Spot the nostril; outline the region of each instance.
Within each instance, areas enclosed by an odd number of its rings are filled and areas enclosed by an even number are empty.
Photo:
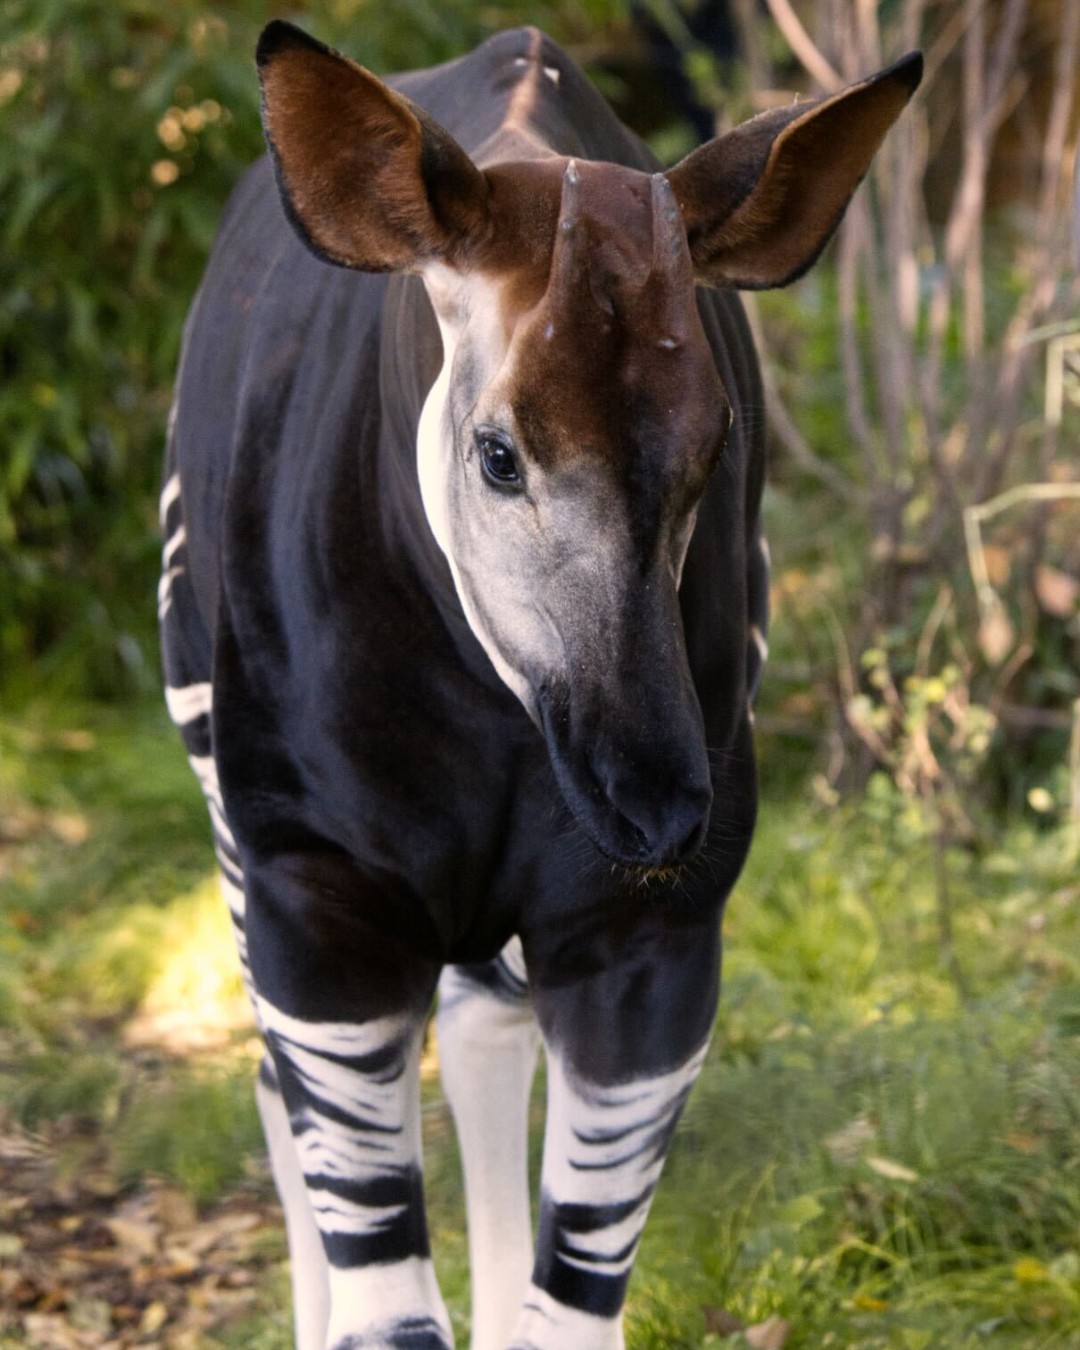
[[[711,789],[686,791],[674,799],[661,797],[644,799],[641,795],[632,796],[626,792],[609,794],[609,800],[629,828],[633,854],[641,863],[654,866],[668,866],[687,861],[701,848],[708,830],[712,803]]]
[[[703,844],[708,830],[709,820],[709,807],[704,812],[685,834],[675,850],[675,858],[680,861],[687,860],[697,852]]]

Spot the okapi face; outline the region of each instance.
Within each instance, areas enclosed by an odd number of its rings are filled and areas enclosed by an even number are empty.
[[[599,848],[620,862],[650,869],[690,857],[704,839],[713,797],[702,720],[687,661],[677,591],[699,499],[723,452],[732,414],[694,303],[694,283],[763,287],[783,284],[804,272],[826,243],[880,141],[919,81],[918,57],[831,98],[771,112],[704,146],[665,175],[552,157],[498,163],[483,172],[426,113],[352,62],[281,23],[269,29],[259,50],[265,123],[287,212],[307,245],[326,260],[365,270],[419,272],[442,330],[445,362],[419,419],[418,464],[424,510],[450,566],[467,619],[500,675],[543,731],[566,803]]]
[[[601,849],[621,862],[657,867],[682,859],[701,843],[712,798],[702,721],[683,642],[676,592],[699,498],[723,448],[732,417],[695,305],[692,267],[680,212],[668,179],[610,165],[553,160],[514,177],[556,204],[543,265],[519,264],[503,274],[447,275],[429,283],[443,331],[444,369],[424,408],[419,439],[421,484],[428,517],[452,568],[469,621],[500,674],[544,732],[562,791],[575,815]]]

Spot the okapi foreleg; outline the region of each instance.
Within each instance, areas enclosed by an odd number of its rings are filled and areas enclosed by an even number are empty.
[[[628,943],[632,956],[572,983],[549,982],[530,964],[536,1006],[547,1049],[548,1099],[536,1258],[531,1286],[512,1343],[515,1350],[623,1350],[622,1311],[636,1252],[675,1127],[705,1058],[718,989],[719,927],[714,924],[678,936],[661,964],[647,934]]]
[[[312,849],[246,867],[248,948],[258,1017],[285,1107],[303,1191],[286,1159],[275,1158],[275,1170],[286,1176],[281,1200],[293,1210],[288,1224],[305,1242],[305,1198],[325,1252],[329,1313],[325,1350],[449,1350],[454,1340],[432,1266],[423,1197],[418,1064],[439,966],[410,958],[365,915],[378,901],[358,873],[331,851]],[[307,1261],[307,1275],[322,1279],[317,1262]],[[318,1289],[302,1294],[318,1303]]]
[[[327,1256],[330,1315],[326,1344],[333,1350],[406,1350],[443,1350],[453,1344],[449,1321],[438,1290],[430,1257],[423,1209],[418,1069],[424,1021],[404,1016],[378,1018],[362,1024],[303,1021],[286,1015],[261,998],[258,1008],[279,1078],[306,1193]]]

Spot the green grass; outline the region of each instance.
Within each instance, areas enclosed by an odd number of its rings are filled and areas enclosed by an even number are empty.
[[[786,1350],[834,1346],[841,1350],[1067,1350],[1080,1342],[1080,840],[1066,825],[1015,820],[979,853],[956,851],[949,859],[955,950],[941,949],[933,859],[857,806],[828,810],[797,790],[771,801],[767,781],[758,840],[725,924],[725,985],[714,1047],[671,1154],[631,1288],[627,1343],[635,1350],[746,1344],[708,1331],[721,1309],[752,1325],[776,1314],[792,1324]],[[205,1202],[251,1174],[261,1147],[249,1088],[255,1049],[243,1023],[227,925],[210,880],[206,824],[198,791],[161,711],[142,707],[124,713],[85,709],[0,719],[0,1103],[28,1125],[74,1116],[106,1149],[119,1183],[158,1175]],[[461,1345],[468,1329],[467,1263],[457,1156],[448,1115],[433,1082],[424,1083],[430,1216],[438,1267]],[[279,1350],[289,1345],[288,1284],[279,1270],[266,1279],[263,1310],[214,1345]],[[533,1111],[540,1131],[542,1084]]]

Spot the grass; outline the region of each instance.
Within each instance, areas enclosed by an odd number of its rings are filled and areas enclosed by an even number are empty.
[[[979,853],[951,854],[955,966],[940,946],[932,857],[857,808],[826,809],[796,788],[770,799],[768,780],[758,841],[726,920],[725,988],[713,1051],[675,1143],[630,1292],[627,1344],[634,1350],[748,1346],[728,1317],[753,1327],[775,1316],[791,1324],[785,1350],[835,1346],[840,1350],[1047,1350],[1080,1346],[1080,844],[1067,825],[1017,819]],[[31,1126],[74,1116],[106,1149],[119,1183],[159,1176],[204,1203],[259,1171],[260,1140],[249,1088],[254,1055],[223,911],[213,890],[202,801],[162,712],[141,707],[129,712],[39,709],[0,723],[0,1111]],[[424,1085],[431,1226],[442,1283],[462,1346],[468,1342],[467,1266],[457,1161],[448,1115],[432,1080]],[[290,1344],[287,1283],[280,1268],[267,1281],[260,1310],[213,1345],[282,1350]]]

